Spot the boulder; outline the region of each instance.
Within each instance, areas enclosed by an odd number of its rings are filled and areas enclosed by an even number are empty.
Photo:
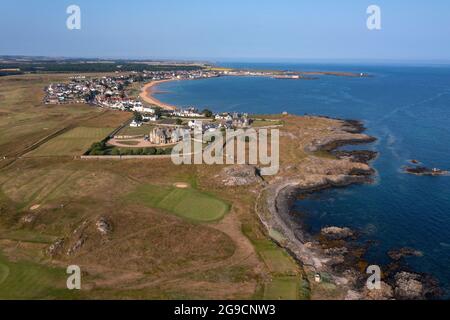
[[[46,251],[48,255],[52,256],[52,257],[60,253],[61,252],[64,245],[65,240],[61,238],[61,239],[56,240],[55,242],[48,247]]]
[[[392,259],[397,261],[405,257],[412,256],[419,257],[423,256],[423,253],[421,251],[410,248],[405,247],[397,250],[392,250],[388,252],[389,257]]]
[[[394,295],[394,293],[392,287],[386,283],[382,281],[380,283],[380,289],[373,289],[371,290],[366,287],[363,292],[365,299],[370,300],[389,300],[393,299]]]
[[[26,224],[31,224],[37,219],[37,215],[32,213],[28,214],[27,214],[21,218],[21,221]]]
[[[420,279],[420,275],[403,271],[395,274],[395,295],[397,299],[412,300],[423,299],[423,293],[424,287]]]
[[[101,217],[95,224],[98,231],[101,235],[105,236],[111,233],[112,231],[112,224],[107,218],[103,217]]]
[[[321,229],[321,235],[330,240],[341,240],[354,236],[354,234],[352,230],[346,227],[342,228],[334,226],[330,226],[332,227],[326,227]]]

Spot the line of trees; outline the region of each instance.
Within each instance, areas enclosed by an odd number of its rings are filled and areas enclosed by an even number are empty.
[[[102,155],[118,155],[116,156],[123,155],[170,155],[172,151],[172,148],[156,148],[152,147],[146,148],[120,148],[108,146],[105,141],[97,142],[93,144],[87,153],[89,155],[93,155],[97,156]]]

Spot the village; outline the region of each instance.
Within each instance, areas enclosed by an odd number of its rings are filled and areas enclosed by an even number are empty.
[[[70,104],[87,104],[102,108],[134,113],[128,122],[116,130],[114,134],[107,138],[107,144],[102,148],[95,149],[95,154],[109,154],[113,153],[128,154],[134,151],[128,149],[160,147],[159,153],[165,153],[172,146],[189,136],[196,130],[204,133],[219,130],[224,131],[228,129],[250,128],[254,120],[246,113],[231,112],[214,114],[211,110],[205,109],[201,111],[192,106],[170,110],[159,105],[147,103],[135,94],[131,94],[129,88],[133,86],[140,89],[143,83],[158,81],[191,80],[205,78],[210,78],[229,75],[229,71],[195,70],[189,71],[173,71],[133,72],[126,74],[116,74],[112,76],[105,76],[98,78],[89,78],[85,76],[73,76],[68,83],[61,83],[51,84],[45,88],[46,94],[43,102],[48,105],[57,104],[61,105]],[[264,74],[255,72],[254,76],[261,76]],[[187,136],[186,132],[191,132]]]

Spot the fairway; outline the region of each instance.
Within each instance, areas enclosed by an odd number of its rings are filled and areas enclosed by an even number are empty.
[[[274,277],[270,283],[266,284],[264,291],[264,300],[297,300],[299,297],[299,281],[297,277]]]
[[[128,200],[137,202],[149,207],[163,209],[184,218],[198,222],[208,222],[215,221],[223,217],[229,210],[228,204],[210,195],[191,188],[182,189],[171,186],[169,187],[164,187],[153,185],[145,185],[140,187],[134,192],[128,195]]]
[[[72,156],[81,155],[95,142],[103,140],[113,129],[109,128],[79,127],[73,129],[50,140],[29,154],[28,156]]]
[[[57,298],[76,298],[77,292],[69,291],[66,287],[66,274],[64,269],[48,267],[29,262],[11,262],[6,259],[0,253],[0,299],[32,299],[43,298],[48,299]]]

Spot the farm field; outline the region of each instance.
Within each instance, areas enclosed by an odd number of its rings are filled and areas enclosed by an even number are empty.
[[[103,140],[112,130],[111,128],[80,127],[77,127],[52,139],[41,146],[26,156],[74,156],[81,155],[95,142]]]
[[[208,222],[215,221],[222,218],[229,210],[229,205],[226,203],[208,194],[200,192],[191,188],[182,189],[174,187],[164,187],[153,185],[145,185],[140,187],[134,192],[128,195],[127,199],[141,203],[147,206],[166,210],[181,217],[197,222]]]
[[[130,118],[130,114],[111,111],[107,111],[80,104],[54,105],[45,105],[43,102],[45,86],[53,82],[62,82],[67,81],[70,75],[64,74],[41,74],[33,75],[0,77],[0,158],[4,156],[11,158],[27,152],[29,148],[39,141],[47,138],[66,128],[73,128],[78,126],[91,127],[108,127],[115,128]]]

